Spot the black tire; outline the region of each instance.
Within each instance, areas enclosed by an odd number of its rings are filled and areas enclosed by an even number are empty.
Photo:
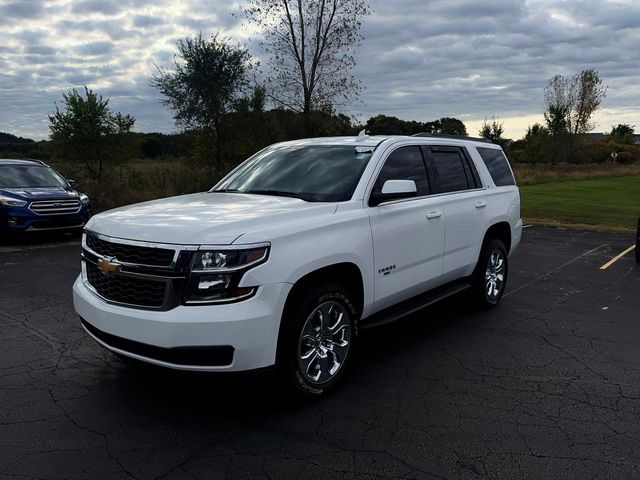
[[[503,242],[495,238],[490,238],[485,240],[479,258],[478,263],[472,277],[472,293],[476,302],[483,307],[494,307],[499,303],[505,290],[508,277],[508,255]],[[496,258],[502,262],[499,267],[496,263]]]
[[[334,387],[346,373],[353,357],[356,338],[355,322],[358,314],[350,293],[340,285],[331,283],[323,283],[301,291],[292,301],[292,305],[286,310],[282,320],[281,332],[278,348],[278,362],[277,367],[280,379],[288,389],[303,397],[312,398],[321,396]],[[328,317],[330,322],[321,321],[319,312]],[[303,358],[305,353],[310,353],[310,362]],[[320,375],[315,381],[310,377]],[[319,358],[324,352],[325,358]],[[343,316],[338,320],[339,313]],[[306,370],[302,364],[307,364]],[[342,346],[345,341],[347,346]]]

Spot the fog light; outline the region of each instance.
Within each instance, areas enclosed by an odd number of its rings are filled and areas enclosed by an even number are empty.
[[[8,223],[10,226],[14,226],[17,225],[18,221],[18,218],[16,217],[11,217],[8,219]]]
[[[228,283],[227,279],[222,275],[215,276],[204,276],[200,278],[198,285],[198,290],[204,290],[226,288]]]

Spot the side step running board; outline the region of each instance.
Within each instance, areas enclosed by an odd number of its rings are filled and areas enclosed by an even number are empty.
[[[441,300],[465,290],[471,286],[470,281],[458,281],[440,287],[412,298],[394,306],[390,307],[362,320],[360,325],[360,329],[366,329],[390,323],[421,310]]]

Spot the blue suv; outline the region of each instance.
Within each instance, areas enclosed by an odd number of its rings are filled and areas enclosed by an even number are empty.
[[[43,162],[35,160],[0,159],[0,231],[11,232],[63,230],[81,232],[91,215],[89,199],[86,195],[75,190],[73,184]]]

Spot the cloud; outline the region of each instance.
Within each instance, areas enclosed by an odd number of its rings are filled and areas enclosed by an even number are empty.
[[[496,116],[504,120],[508,135],[519,136],[533,119],[541,119],[543,88],[553,74],[573,74],[590,67],[597,68],[610,89],[597,128],[608,129],[616,117],[640,126],[640,62],[636,47],[640,42],[640,2],[606,0],[429,0],[370,0],[374,14],[363,20],[363,43],[357,50],[358,63],[354,72],[365,88],[361,103],[353,105],[349,113],[359,113],[362,119],[380,113],[424,121],[454,115],[468,123],[470,133],[484,117]],[[172,114],[159,104],[160,94],[148,84],[156,64],[171,68],[177,40],[201,32],[207,37],[218,32],[236,42],[247,43],[255,56],[263,55],[257,48],[255,33],[241,26],[241,20],[231,15],[236,3],[205,0],[77,0],[51,2],[25,0],[0,3],[0,125],[16,134],[42,138],[48,135],[47,116],[65,91],[86,85],[108,98],[113,109],[135,115],[138,131],[173,131]]]
[[[105,15],[116,15],[122,10],[122,6],[126,3],[117,1],[95,0],[83,0],[74,2],[71,12],[77,14],[88,14],[99,13]]]
[[[110,41],[98,41],[95,42],[84,44],[78,46],[74,49],[76,53],[82,56],[89,56],[104,55],[108,53],[113,51],[115,47],[114,43]]]
[[[590,67],[598,69],[612,92],[638,83],[640,62],[631,47],[640,39],[640,14],[636,14],[637,6],[627,5],[613,7],[606,2],[594,1],[560,2],[548,1],[491,1],[481,2],[452,2],[438,1],[400,8],[397,4],[377,3],[375,15],[365,21],[363,32],[365,39],[358,53],[360,60],[355,72],[367,89],[361,109],[364,117],[380,112],[420,120],[427,120],[450,114],[471,121],[494,115],[504,118],[533,116],[542,110],[543,87],[554,73],[571,74]],[[618,99],[610,95],[604,107],[619,108]],[[635,103],[640,108],[637,87],[630,87],[636,90]],[[604,11],[611,17],[603,24]],[[514,134],[523,134],[522,126]]]
[[[134,17],[133,24],[137,27],[142,28],[153,27],[165,24],[166,20],[162,18],[154,16],[144,15],[137,15]]]
[[[33,19],[42,16],[45,10],[43,5],[39,0],[25,1],[18,1],[8,2],[0,6],[0,18],[16,20],[25,19]]]
[[[27,45],[25,48],[25,53],[30,55],[47,56],[54,55],[56,52],[56,48],[43,45]]]

